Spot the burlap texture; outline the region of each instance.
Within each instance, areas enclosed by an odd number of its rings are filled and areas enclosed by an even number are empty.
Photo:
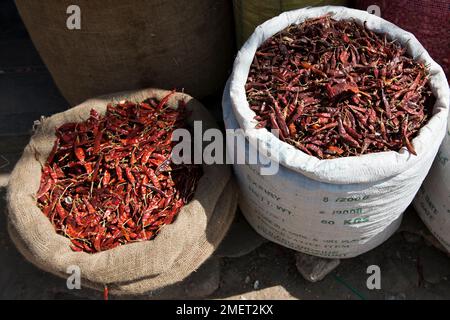
[[[21,253],[31,262],[41,269],[62,277],[67,277],[67,268],[73,264],[81,268],[82,285],[102,289],[107,284],[113,294],[140,294],[152,291],[181,281],[198,268],[213,252],[225,235],[233,219],[236,207],[237,196],[229,167],[222,165],[214,165],[204,166],[204,174],[201,178],[193,199],[183,207],[174,223],[164,226],[155,240],[132,243],[94,254],[71,251],[69,239],[56,233],[52,224],[36,205],[35,194],[39,187],[41,172],[41,166],[46,160],[53,145],[55,128],[66,122],[81,121],[87,119],[92,108],[103,114],[109,102],[125,99],[140,101],[148,97],[156,97],[161,100],[169,91],[153,89],[147,89],[138,91],[118,93],[89,100],[76,107],[42,120],[10,176],[7,195],[8,211],[8,227],[11,237]],[[184,99],[192,113],[187,121],[202,120],[203,130],[215,127],[215,123],[205,108],[196,100],[185,94],[178,93],[169,98],[169,105],[176,106],[179,99]]]
[[[75,0],[15,0],[17,8],[37,50],[45,63],[62,95],[73,105],[80,103],[91,97],[112,92],[156,86],[166,89],[184,89],[197,98],[217,93],[222,90],[232,66],[234,47],[232,5],[230,1],[222,0],[193,0],[187,1],[169,0],[159,1],[137,0],[130,1],[114,0]],[[65,24],[72,15],[65,12],[70,5],[77,5],[80,9],[80,29],[69,30]]]

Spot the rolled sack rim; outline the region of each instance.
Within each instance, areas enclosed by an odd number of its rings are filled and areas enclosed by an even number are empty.
[[[250,143],[256,148],[281,165],[315,180],[335,184],[367,183],[377,181],[397,175],[420,162],[432,152],[437,153],[438,146],[433,149],[432,145],[440,144],[444,137],[447,126],[447,120],[449,105],[449,87],[443,69],[430,56],[414,35],[379,17],[365,11],[338,6],[325,6],[321,7],[310,7],[285,12],[265,22],[256,28],[254,32],[237,54],[230,79],[229,93],[234,114],[241,128],[245,130]],[[429,65],[430,75],[430,85],[436,100],[433,110],[433,115],[421,129],[412,142],[418,155],[414,156],[404,147],[399,151],[387,151],[348,157],[321,160],[309,155],[289,144],[278,139],[265,128],[253,130],[257,122],[254,118],[255,112],[250,109],[246,96],[245,87],[249,70],[255,54],[260,45],[271,36],[292,24],[298,24],[309,18],[321,16],[325,14],[331,14],[336,20],[347,19],[352,19],[361,24],[365,22],[368,29],[378,33],[384,33],[400,42],[415,60],[424,62]]]

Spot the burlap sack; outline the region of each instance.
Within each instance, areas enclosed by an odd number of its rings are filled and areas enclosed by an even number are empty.
[[[193,199],[182,209],[174,223],[163,227],[159,234],[154,240],[127,244],[113,249],[93,254],[71,251],[69,239],[56,233],[52,224],[36,205],[35,195],[39,185],[41,173],[41,165],[45,163],[54,141],[55,127],[67,122],[87,120],[91,107],[103,114],[109,102],[125,99],[140,101],[153,96],[161,99],[169,91],[151,89],[120,93],[89,100],[76,107],[42,120],[13,171],[10,177],[7,196],[8,208],[8,227],[10,235],[20,252],[31,262],[41,269],[62,277],[68,277],[67,268],[72,265],[80,266],[82,285],[99,289],[107,285],[113,294],[140,294],[152,291],[181,281],[198,268],[213,252],[225,235],[233,219],[236,207],[237,197],[230,170],[226,165],[212,165],[204,166],[204,174],[201,178]],[[192,113],[187,121],[202,120],[203,130],[216,126],[207,110],[196,100],[185,94],[177,93],[170,98],[169,104],[176,107],[178,99],[184,99]]]
[[[85,0],[72,1],[68,0],[15,0],[18,10],[35,46],[50,72],[62,95],[73,105],[80,103],[91,97],[112,92],[155,86],[166,89],[184,89],[198,99],[222,91],[232,64],[234,45],[232,3],[224,0],[193,0],[187,1],[169,0],[159,1],[137,0],[130,1],[114,0],[99,1]],[[72,15],[65,12],[70,5],[77,5],[80,9],[80,29],[69,30],[65,24]]]

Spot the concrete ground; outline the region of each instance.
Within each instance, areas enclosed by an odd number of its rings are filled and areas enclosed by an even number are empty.
[[[381,246],[359,257],[341,261],[340,265],[323,280],[316,283],[306,282],[297,269],[294,251],[266,241],[257,235],[239,213],[227,237],[212,258],[205,263],[201,268],[182,283],[150,295],[131,298],[146,299],[176,298],[187,299],[201,298],[216,299],[450,299],[450,257],[435,247],[435,241],[418,218],[414,210],[409,208],[399,231]],[[66,281],[39,270],[24,259],[18,252],[10,240],[6,230],[6,220],[5,187],[8,177],[29,138],[33,122],[43,115],[49,115],[66,109],[68,105],[58,92],[48,72],[40,59],[11,6],[2,4],[3,13],[9,10],[14,14],[6,15],[10,21],[0,18],[0,70],[0,212],[0,262],[0,299],[101,299],[103,294],[88,289],[70,290],[66,288]],[[381,268],[381,290],[367,290],[367,266],[376,264]]]

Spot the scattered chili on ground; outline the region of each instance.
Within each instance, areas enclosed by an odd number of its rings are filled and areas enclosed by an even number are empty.
[[[78,123],[67,123],[56,129],[56,141],[42,172],[40,187],[37,193],[37,204],[55,227],[56,231],[70,239],[72,250],[93,253],[109,249],[131,242],[153,239],[163,225],[172,223],[181,209],[192,197],[202,173],[202,166],[185,164],[176,165],[171,162],[171,152],[175,143],[171,139],[173,131],[178,128],[186,128],[185,120],[188,114],[185,103],[180,100],[177,110],[167,106],[168,95],[160,101],[152,98],[138,103],[122,101],[115,105],[109,104],[103,117],[92,109],[88,120]]]
[[[245,87],[250,108],[256,113],[257,128],[278,129],[280,139],[296,147],[306,153],[322,159],[351,156],[391,150],[398,151],[405,145],[411,154],[417,154],[410,142],[430,117],[435,100],[429,85],[429,74],[426,66],[422,63],[414,61],[399,44],[373,32],[353,21],[346,20],[336,21],[328,15],[304,21],[298,25],[292,25],[266,40],[256,52]]]

